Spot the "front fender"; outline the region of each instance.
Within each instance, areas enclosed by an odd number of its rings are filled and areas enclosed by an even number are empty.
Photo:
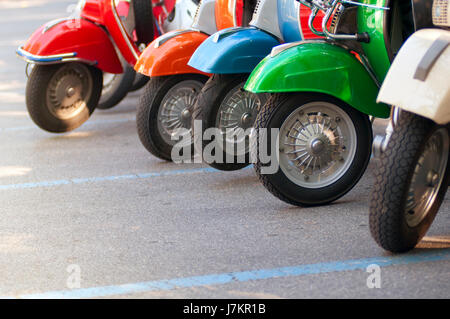
[[[318,92],[333,96],[345,102],[363,113],[377,117],[384,118],[389,117],[390,109],[387,105],[375,103],[379,88],[362,64],[357,58],[342,47],[319,41],[312,42],[301,42],[296,45],[291,44],[274,48],[270,56],[266,57],[253,71],[246,84],[245,89],[254,93],[269,92],[273,93],[290,92]]]
[[[162,76],[193,73],[200,74],[206,74],[198,70],[188,66],[188,62],[192,55],[202,42],[204,42],[209,36],[199,31],[191,30],[183,30],[170,32],[156,39],[144,50],[135,66],[135,70],[140,73],[150,77],[157,76]]]
[[[199,46],[188,63],[190,66],[207,73],[221,74],[250,73],[263,58],[268,55],[273,48],[281,43],[273,36],[259,29],[250,27],[248,28],[231,28],[220,31],[211,36]]]
[[[50,22],[36,30],[28,40],[24,46],[18,49],[17,54],[26,60],[27,62],[39,64],[49,64],[62,63],[72,61],[79,61],[94,65],[105,72],[112,73],[123,73],[122,65],[114,47],[105,31],[93,23],[83,19],[67,19]]]

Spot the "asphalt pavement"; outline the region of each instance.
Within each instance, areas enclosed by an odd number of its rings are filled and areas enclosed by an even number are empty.
[[[450,217],[447,198],[426,237],[411,253],[396,256],[382,250],[371,238],[368,225],[368,203],[373,181],[373,161],[359,184],[347,195],[331,205],[313,208],[295,208],[276,199],[260,184],[251,168],[235,172],[218,172],[200,164],[178,165],[161,161],[151,156],[139,142],[135,125],[135,110],[140,92],[131,93],[118,107],[105,111],[97,110],[89,121],[73,132],[56,135],[41,131],[29,118],[25,104],[25,63],[16,57],[15,50],[44,22],[67,15],[67,7],[75,2],[66,0],[0,1],[0,297],[135,298],[450,298]],[[379,265],[380,288],[368,288],[368,265]],[[385,122],[376,120],[375,131],[382,132]]]

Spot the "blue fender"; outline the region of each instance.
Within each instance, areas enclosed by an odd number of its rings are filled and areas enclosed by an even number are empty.
[[[278,46],[280,43],[278,39],[268,33],[253,27],[245,28],[230,28],[222,30],[214,34],[204,41],[197,49],[189,61],[188,65],[205,73],[222,74],[251,73],[258,63],[270,53],[273,47]]]

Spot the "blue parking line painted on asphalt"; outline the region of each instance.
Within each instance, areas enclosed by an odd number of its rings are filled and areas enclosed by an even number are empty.
[[[72,299],[105,297],[156,291],[166,291],[181,288],[188,288],[217,285],[278,278],[294,277],[319,274],[361,270],[365,271],[369,265],[375,264],[381,267],[385,267],[403,265],[450,260],[450,249],[445,249],[438,251],[428,251],[419,253],[415,252],[405,255],[378,257],[359,259],[302,265],[269,269],[264,269],[199,276],[161,280],[118,285],[46,292],[42,293],[19,295],[13,297],[26,299],[67,298]],[[10,296],[4,298],[10,298]]]
[[[31,183],[12,184],[6,185],[0,185],[0,191],[13,190],[25,189],[40,188],[45,188],[58,186],[65,185],[73,185],[89,183],[113,181],[127,180],[144,179],[167,176],[183,175],[203,173],[207,173],[220,172],[220,171],[210,167],[203,168],[188,169],[176,170],[172,170],[156,172],[136,174],[132,174],[112,176],[96,177],[80,178],[76,178],[63,180],[47,181]]]

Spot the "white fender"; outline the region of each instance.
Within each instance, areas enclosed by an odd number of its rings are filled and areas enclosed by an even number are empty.
[[[439,124],[445,124],[450,123],[450,31],[438,29],[423,29],[415,33],[406,41],[396,57],[384,81],[378,96],[377,101],[396,106],[402,109],[422,116],[430,119]]]

